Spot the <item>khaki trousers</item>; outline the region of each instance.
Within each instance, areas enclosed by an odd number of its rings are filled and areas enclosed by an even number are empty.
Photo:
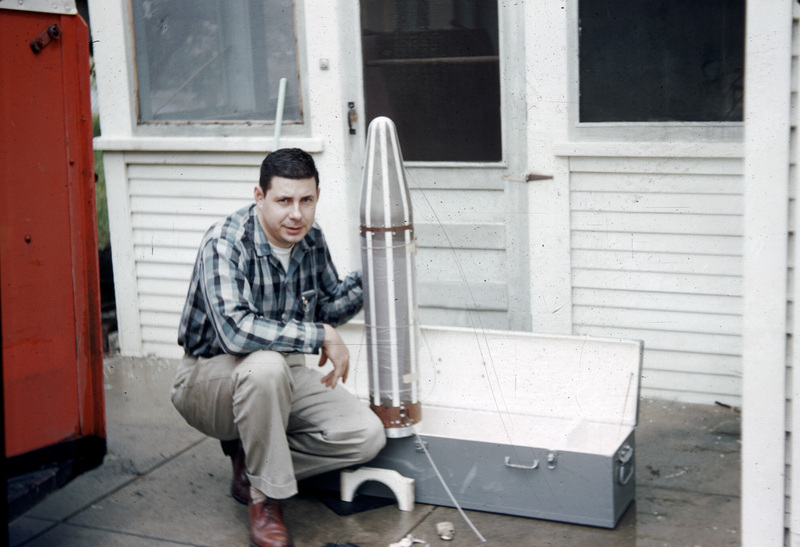
[[[245,451],[248,474],[252,486],[271,498],[284,499],[297,494],[297,481],[324,472],[366,462],[374,458],[386,442],[383,426],[375,413],[339,384],[332,390],[321,383],[323,374],[304,365],[303,355],[285,355],[272,351],[258,351],[244,357],[221,355],[210,358],[184,357],[178,368],[171,393],[174,406],[189,424],[203,433],[221,440],[241,439]]]

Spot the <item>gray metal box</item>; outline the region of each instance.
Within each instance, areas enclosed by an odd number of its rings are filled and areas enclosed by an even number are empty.
[[[367,467],[391,469],[415,481],[415,502],[448,506],[452,504],[420,444],[421,439],[460,506],[469,509],[613,528],[635,497],[635,434],[643,347],[639,341],[498,331],[477,331],[465,329],[424,328],[420,353],[422,423],[415,426],[419,436],[387,440],[387,446]],[[387,490],[365,483],[358,492],[379,495]],[[363,389],[356,378],[356,394]]]
[[[559,448],[534,446],[533,441],[527,446],[424,434],[402,439],[388,439],[387,446],[369,466],[395,470],[404,476],[415,479],[415,502],[454,507],[420,443],[424,442],[426,448],[456,499],[462,508],[610,528],[614,527],[634,498],[635,492],[634,468],[634,432],[632,428],[593,424],[587,428],[594,429],[594,447],[590,447],[586,438],[579,440],[574,436],[572,450],[563,442]],[[361,492],[380,495],[383,490],[371,488],[367,482]],[[531,439],[535,441],[536,431],[531,429]],[[589,433],[585,430],[572,432],[578,435]],[[523,416],[515,419],[531,422]],[[438,409],[425,413],[427,417]]]

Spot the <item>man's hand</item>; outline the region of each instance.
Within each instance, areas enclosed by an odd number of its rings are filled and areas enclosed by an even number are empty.
[[[345,384],[349,370],[349,351],[336,330],[328,324],[324,324],[325,338],[321,349],[320,356],[319,367],[324,366],[329,359],[333,365],[334,369],[322,379],[322,383],[331,388],[335,387],[340,378]]]

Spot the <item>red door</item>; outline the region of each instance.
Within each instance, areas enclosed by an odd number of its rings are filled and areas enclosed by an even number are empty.
[[[88,28],[78,16],[46,14],[0,9],[0,230],[0,298],[6,458],[87,436],[105,438],[104,422],[98,274],[89,75]],[[41,35],[48,41],[37,54],[29,43]]]

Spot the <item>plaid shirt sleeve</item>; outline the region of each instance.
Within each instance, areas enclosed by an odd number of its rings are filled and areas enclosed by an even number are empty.
[[[316,316],[317,320],[335,327],[348,321],[361,310],[363,303],[362,276],[360,271],[354,272],[340,280],[321,231],[317,232],[319,240],[314,248],[318,254],[317,263],[323,265],[319,273],[319,298]]]

